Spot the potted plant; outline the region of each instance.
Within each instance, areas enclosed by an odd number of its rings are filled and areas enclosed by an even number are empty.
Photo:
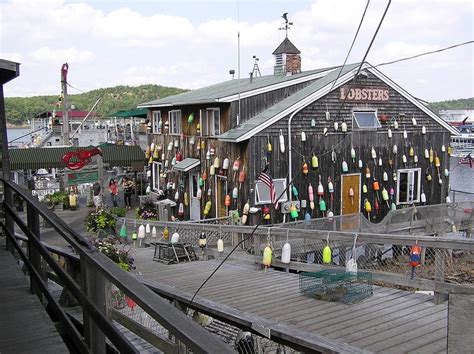
[[[86,231],[90,232],[95,234],[116,235],[115,224],[116,226],[116,218],[125,216],[126,212],[124,208],[115,207],[110,209],[104,208],[97,210],[92,211],[86,216],[85,221],[85,225]]]
[[[141,219],[149,219],[156,218],[157,216],[156,207],[151,198],[147,198],[142,202],[141,206],[137,209],[137,217]]]

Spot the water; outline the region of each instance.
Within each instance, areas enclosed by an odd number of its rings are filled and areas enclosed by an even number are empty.
[[[31,141],[31,135],[28,135],[24,137],[14,141],[13,140],[31,132],[29,128],[9,128],[8,130],[7,128],[8,141],[11,142],[9,145],[14,147],[18,147],[26,143],[30,143]]]
[[[461,165],[459,164],[460,158],[451,157],[450,164],[451,168],[450,174],[450,178],[451,190],[460,191],[465,193],[456,192],[455,199],[456,202],[469,201],[474,202],[474,172],[474,168],[472,168],[468,165],[465,164]],[[465,194],[467,193],[473,193],[473,194]],[[451,200],[453,197],[451,194]]]

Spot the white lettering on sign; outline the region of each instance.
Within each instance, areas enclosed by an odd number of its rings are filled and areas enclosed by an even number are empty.
[[[349,101],[372,101],[370,102],[377,101],[389,101],[389,90],[384,88],[378,88],[356,87],[349,87],[345,86],[340,88],[340,95],[339,99]]]

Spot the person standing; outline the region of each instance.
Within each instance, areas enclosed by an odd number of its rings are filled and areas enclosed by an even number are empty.
[[[93,201],[96,208],[96,210],[97,210],[103,207],[102,194],[102,190],[101,185],[99,181],[97,181],[93,184],[92,189],[93,187]]]
[[[118,197],[118,183],[117,183],[114,178],[110,179],[108,189],[111,195],[111,199],[113,204],[113,207],[118,207],[117,199]]]
[[[124,176],[123,179],[122,183],[122,187],[124,191],[124,200],[126,209],[130,210],[131,208],[131,198],[133,191],[134,183],[132,179],[128,177]]]

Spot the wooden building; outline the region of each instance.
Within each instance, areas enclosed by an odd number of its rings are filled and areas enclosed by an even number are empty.
[[[330,210],[335,215],[363,212],[373,221],[379,221],[392,208],[402,208],[407,205],[444,203],[448,192],[449,176],[449,138],[458,132],[415,98],[369,63],[347,65],[302,72],[300,51],[286,38],[274,52],[275,64],[274,75],[258,76],[226,82],[141,104],[139,108],[147,108],[152,127],[148,154],[153,191],[161,190],[181,206],[180,218],[195,219],[224,216],[230,210],[238,210],[242,216],[245,204],[260,209],[271,204],[270,188],[257,178],[267,165],[267,174],[271,175],[278,197],[291,182],[287,191],[280,198],[280,208],[272,210],[272,222],[306,218],[327,216]],[[298,213],[288,214],[294,205]]]

